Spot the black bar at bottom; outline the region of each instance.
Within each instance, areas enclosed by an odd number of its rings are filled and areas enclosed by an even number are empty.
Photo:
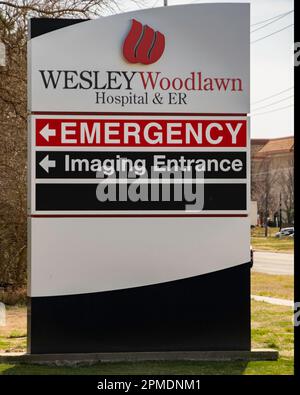
[[[199,210],[199,206],[189,198],[185,199],[185,193],[183,193],[183,201],[174,201],[174,185],[170,185],[170,201],[162,201],[162,195],[160,192],[160,201],[119,201],[118,194],[120,185],[115,185],[116,189],[116,201],[108,201],[102,202],[98,200],[96,193],[98,184],[70,184],[52,183],[50,184],[36,184],[36,210],[41,211],[86,211],[90,210],[95,211],[104,211],[108,210],[117,211],[122,210],[126,211],[137,210],[146,210],[150,211],[165,210],[185,211],[187,203],[189,206],[188,210],[193,210],[192,206],[194,203],[194,211]],[[203,210],[220,210],[229,211],[246,210],[247,184],[227,184],[204,184],[204,205]],[[150,184],[142,186],[147,187],[149,192],[149,199],[151,199]],[[196,193],[196,185],[193,183],[193,192]]]
[[[106,352],[202,351],[239,350],[250,350],[251,345],[250,332],[250,264],[245,263],[236,266],[202,275],[158,284],[96,293],[35,297],[29,299],[30,311],[29,319],[31,330],[29,334],[31,346],[29,352],[35,354],[44,354]],[[77,318],[80,310],[80,319]]]

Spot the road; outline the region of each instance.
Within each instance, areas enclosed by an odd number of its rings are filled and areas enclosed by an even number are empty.
[[[294,275],[294,270],[293,266],[294,264],[294,254],[285,253],[281,253],[265,252],[256,251],[254,254],[254,264],[252,269],[253,271],[271,274]]]

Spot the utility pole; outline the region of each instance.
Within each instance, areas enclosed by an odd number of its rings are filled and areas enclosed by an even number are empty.
[[[265,237],[268,237],[268,208],[269,192],[267,188],[265,196],[265,206],[264,223],[265,233]]]
[[[279,210],[279,230],[281,230],[282,224],[282,196],[280,191],[280,195]]]
[[[164,6],[168,6],[168,0],[164,0]]]
[[[0,40],[0,67],[5,67],[6,63],[6,54],[5,47],[4,42],[3,44]]]

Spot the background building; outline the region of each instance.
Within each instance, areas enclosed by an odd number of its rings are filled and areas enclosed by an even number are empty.
[[[252,169],[251,192],[251,199],[257,201],[260,224],[264,224],[267,220],[270,225],[292,225],[294,221],[294,136],[272,139],[255,139],[251,140],[251,165]]]

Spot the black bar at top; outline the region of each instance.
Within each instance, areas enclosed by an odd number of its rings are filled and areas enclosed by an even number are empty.
[[[61,18],[57,19],[53,18],[31,18],[30,20],[29,31],[29,38],[34,38],[49,32],[53,31],[82,22],[88,21],[90,19],[75,19]]]

